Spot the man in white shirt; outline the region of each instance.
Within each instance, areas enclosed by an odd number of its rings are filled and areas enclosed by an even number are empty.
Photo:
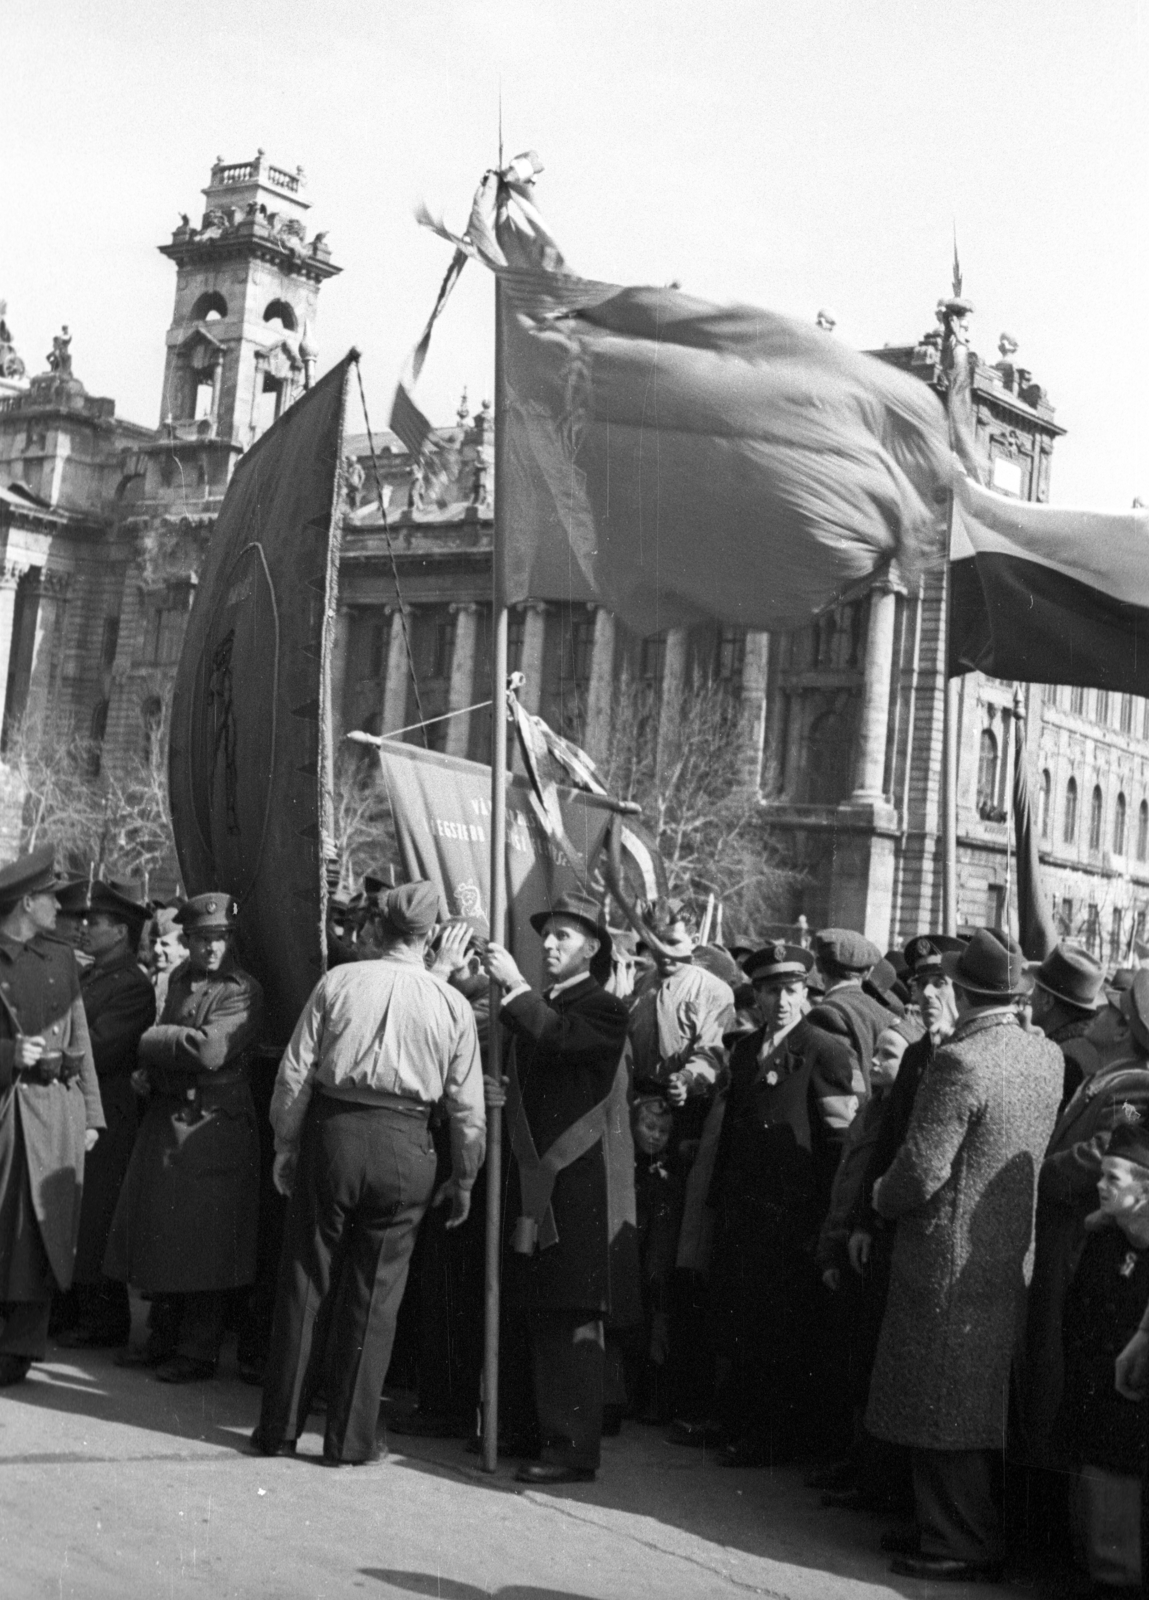
[[[434,1200],[452,1205],[451,1226],[459,1226],[469,1214],[471,1189],[485,1154],[485,1115],[478,1039],[471,1008],[463,996],[426,968],[423,955],[439,909],[435,886],[423,881],[393,890],[382,899],[384,945],[379,959],[340,965],[322,977],[305,1008],[279,1068],[270,1114],[275,1134],[275,1183],[291,1197],[261,1415],[251,1443],[261,1453],[293,1452],[320,1381],[325,1377],[328,1403],[323,1454],[329,1465],[365,1464],[382,1456],[376,1435],[380,1396],[418,1226],[431,1200],[436,1164],[428,1123],[432,1106],[443,1099],[450,1117],[453,1173]],[[324,1373],[324,1353],[330,1343],[330,1365]]]

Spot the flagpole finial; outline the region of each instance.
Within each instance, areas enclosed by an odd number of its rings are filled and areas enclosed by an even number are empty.
[[[955,219],[953,227],[953,261],[952,284],[952,294],[955,299],[960,299],[962,295],[963,283],[957,240]]]

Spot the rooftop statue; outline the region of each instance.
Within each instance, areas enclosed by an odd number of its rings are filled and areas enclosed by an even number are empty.
[[[6,301],[0,301],[0,378],[13,379],[22,377],[25,373],[25,365],[16,350],[6,319],[7,305]]]
[[[68,326],[64,324],[60,334],[54,336],[52,352],[46,358],[50,370],[59,376],[72,376],[72,360],[70,351],[71,337]]]

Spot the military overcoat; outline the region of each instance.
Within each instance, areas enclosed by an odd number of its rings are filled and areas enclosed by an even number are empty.
[[[0,936],[0,1285],[6,1281],[26,1240],[5,1237],[4,1218],[16,1216],[22,1208],[14,1189],[22,1184],[27,1170],[33,1212],[52,1273],[59,1288],[67,1288],[72,1280],[85,1162],[85,1130],[105,1125],[80,990],[78,972],[71,946],[45,932],[22,944]],[[17,1034],[44,1037],[49,1052],[67,1052],[78,1060],[79,1075],[67,1084],[60,1080],[41,1084],[15,1072],[15,1041]]]
[[[1008,1409],[1010,1371],[1031,1262],[1038,1170],[1055,1121],[1062,1088],[1063,1062],[1060,1050],[1040,1035],[1023,1031],[1012,1012],[997,1010],[963,1019],[948,1042],[937,1049],[918,1090],[906,1138],[873,1197],[877,1212],[896,1224],[890,1291],[872,1379],[866,1425],[875,1436],[903,1446],[944,1451],[1002,1449]]]
[[[194,974],[186,961],[171,976],[160,1023],[143,1034],[139,1046],[139,1061],[147,1070],[151,1094],[116,1208],[105,1260],[105,1272],[151,1294],[225,1290],[251,1283],[255,1274],[259,1187],[259,1140],[247,1071],[248,1057],[260,1038],[262,987],[229,956],[221,970],[207,977]]]

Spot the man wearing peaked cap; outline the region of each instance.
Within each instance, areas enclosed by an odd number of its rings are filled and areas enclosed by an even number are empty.
[[[74,1280],[77,1322],[57,1339],[67,1349],[126,1345],[130,1334],[130,1309],[126,1284],[103,1275],[103,1264],[113,1216],[132,1153],[139,1120],[139,1099],[130,1080],[138,1065],[139,1039],[156,1018],[156,991],[136,960],[141,933],[148,916],[147,907],[123,895],[114,885],[97,882],[84,885],[87,903],[83,940],[90,963],[81,975],[81,989],[107,1127],[86,1165]]]
[[[1092,1059],[1082,1059],[1087,1074],[1058,1117],[1040,1172],[1036,1219],[1034,1272],[1028,1300],[1023,1418],[1028,1451],[1038,1466],[1061,1466],[1053,1452],[1053,1426],[1061,1398],[1064,1365],[1062,1322],[1065,1297],[1085,1235],[1085,1221],[1096,1205],[1096,1187],[1111,1133],[1131,1114],[1149,1121],[1149,970],[1136,972],[1128,989],[1113,992],[1107,1005],[1095,1013],[1086,1037],[1078,1042],[1094,1047]]]
[[[910,1451],[920,1552],[895,1560],[896,1573],[937,1581],[984,1581],[999,1574],[1005,1551],[1001,1514],[994,1490],[994,1459],[1003,1453],[1020,1304],[1019,1291],[1032,1250],[1036,1173],[1057,1115],[1062,1073],[1061,1052],[1041,1035],[1022,1030],[1014,1001],[1029,987],[1024,956],[1016,941],[998,929],[979,929],[962,951],[942,953],[942,969],[953,983],[959,1018],[951,1038],[937,1050],[918,1091],[906,1140],[873,1190],[873,1206],[896,1227],[890,1287],[871,1383],[866,1425],[876,1436]]]
[[[250,1062],[261,1033],[262,986],[239,966],[231,944],[239,908],[229,893],[213,891],[190,898],[176,915],[187,939],[188,959],[171,973],[161,1017],[138,1041],[139,1076],[150,1096],[113,1217],[104,1266],[107,1276],[128,1282],[151,1297],[148,1340],[142,1349],[122,1352],[118,1364],[153,1368],[161,1382],[184,1383],[210,1378],[217,1364],[229,1291],[251,1284],[255,1275],[260,1146],[249,1080]]]
[[[0,868],[0,1386],[18,1382],[45,1352],[53,1292],[69,1289],[72,1277],[86,1151],[91,1152],[105,1123],[81,998],[77,969],[71,949],[51,935],[56,915],[54,849],[47,847]]]
[[[450,1228],[461,1226],[470,1212],[472,1187],[485,1155],[485,1115],[478,1038],[472,1009],[463,995],[425,965],[427,943],[441,910],[434,885],[420,881],[385,892],[380,898],[382,941],[379,957],[335,966],[315,985],[280,1064],[269,1114],[275,1134],[274,1182],[290,1198],[259,1423],[250,1440],[260,1454],[292,1453],[321,1382],[327,1397],[323,1457],[334,1468],[379,1460],[379,1403],[416,1233],[435,1191],[436,1157],[428,1126],[433,1107],[443,1101],[450,1121],[453,1176],[433,1198],[451,1207]]]
[[[1060,943],[1032,972],[1034,984],[1031,1002],[1032,1021],[1048,1038],[1061,1047],[1065,1058],[1065,1078],[1062,1103],[1066,1103],[1083,1079],[1083,1058],[1080,1047],[1072,1044],[1085,1036],[1096,1014],[1106,1003],[1102,992],[1103,969],[1087,949],[1075,943]]]

